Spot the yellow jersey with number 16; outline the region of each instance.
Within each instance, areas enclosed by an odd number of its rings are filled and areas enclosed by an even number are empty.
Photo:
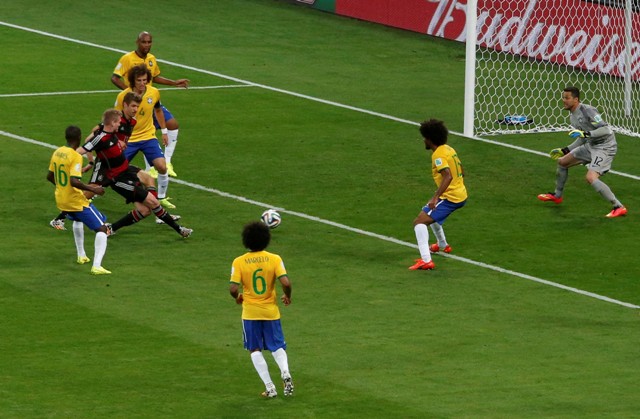
[[[53,153],[49,166],[49,171],[53,172],[56,185],[55,192],[56,205],[61,211],[76,212],[82,211],[84,207],[88,207],[89,203],[82,191],[72,186],[71,181],[71,177],[82,178],[82,156],[73,149],[67,146],[62,146]]]

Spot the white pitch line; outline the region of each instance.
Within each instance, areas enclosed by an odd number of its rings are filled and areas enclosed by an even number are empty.
[[[419,123],[385,114],[343,104],[266,85],[260,84],[234,77],[165,60],[157,60],[163,63],[229,80],[249,86],[253,86],[280,93],[345,109],[415,126],[419,126]],[[482,267],[551,286],[612,303],[631,308],[640,309],[640,306],[620,301],[604,296],[513,271],[453,255],[442,255],[477,266]],[[391,237],[385,236],[333,222],[305,214],[280,208],[285,213],[304,218],[372,237],[410,247],[417,248],[415,244],[402,241]],[[75,43],[121,53],[127,53],[125,51],[37,30],[7,23],[0,21],[0,25],[6,26]],[[221,196],[264,207],[272,207],[272,206],[218,190],[179,180],[172,179],[172,181],[198,189],[215,193]],[[544,153],[513,145],[485,139],[478,137],[467,137],[460,133],[452,131],[451,133],[458,136],[534,154],[548,156]],[[638,180],[640,180],[640,176],[611,171],[612,173]],[[50,148],[55,146],[25,138],[27,142],[40,145],[45,145]],[[23,138],[0,130],[0,135],[5,135],[17,139]]]
[[[403,241],[393,237],[382,235],[343,224],[327,220],[314,216],[290,210],[229,193],[194,183],[178,179],[172,178],[172,182],[184,185],[199,190],[216,194],[222,197],[233,199],[263,208],[273,208],[280,212],[345,230],[381,240],[416,249],[419,247],[416,244]],[[440,253],[441,256],[446,257],[479,267],[543,284],[611,303],[634,309],[640,309],[640,306],[572,287],[539,278],[529,275],[455,255]]]
[[[157,59],[158,62],[193,71],[221,78],[245,85],[252,86],[300,98],[373,116],[419,127],[419,123],[390,115],[369,110],[315,97],[291,91],[253,82],[224,74],[194,67],[166,60]],[[0,21],[0,25],[70,42],[124,54],[128,51],[118,49],[55,34]],[[461,133],[451,130],[451,134],[461,137],[494,145],[513,149],[524,152],[541,156],[548,157],[548,154],[518,146],[478,137],[468,137]],[[609,173],[636,180],[640,180],[640,176],[612,170]]]
[[[365,230],[353,227],[314,216],[265,203],[198,184],[178,179],[171,178],[171,181],[194,189],[215,194],[222,197],[231,199],[264,208],[273,208],[283,213],[334,227],[355,233],[415,249],[419,248],[416,244],[408,242],[389,236],[382,235]],[[568,291],[585,296],[633,309],[640,309],[640,306],[572,287],[546,280],[533,276],[492,265],[455,255],[440,253],[441,256],[453,259],[468,264],[539,283]],[[28,143],[56,150],[57,146],[0,130],[0,135]]]
[[[92,94],[111,93],[117,94],[122,90],[111,89],[113,90],[100,90],[78,91],[47,92],[28,93],[0,94],[0,98],[30,97],[39,96],[49,96],[72,95]],[[160,88],[158,89],[164,91],[171,90],[205,90],[214,89],[239,88],[254,87],[249,85],[216,85],[214,86],[198,86],[187,89],[175,87]]]

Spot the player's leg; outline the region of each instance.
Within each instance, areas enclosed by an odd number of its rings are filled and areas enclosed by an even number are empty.
[[[434,222],[433,218],[427,213],[431,211],[426,205],[414,220],[414,231],[415,233],[419,251],[421,258],[416,260],[415,264],[409,267],[410,270],[429,270],[434,268],[435,266],[432,261],[429,246],[429,230],[428,225]]]
[[[264,397],[272,398],[277,396],[277,390],[270,376],[268,365],[262,353],[263,348],[262,337],[262,325],[265,321],[255,320],[243,320],[243,336],[245,349],[249,350],[251,354],[251,360],[255,369],[266,388],[262,395]]]
[[[452,251],[451,247],[447,242],[445,234],[442,226],[439,222],[435,222],[429,225],[436,238],[436,242],[430,246],[430,252],[435,253],[442,251],[446,253],[450,253]]]
[[[141,170],[137,171],[137,176],[140,181],[145,188],[152,194],[157,197],[157,189],[155,184],[155,180],[148,172]]]
[[[144,186],[153,196],[157,198],[158,194],[154,178],[150,174],[143,170],[139,170],[137,174],[141,182]],[[175,214],[171,214],[172,220],[176,221],[180,220],[180,216]],[[156,223],[159,224],[165,224],[161,219],[156,217]]]
[[[627,211],[623,205],[616,197],[608,185],[603,182],[600,177],[611,169],[612,162],[616,152],[616,148],[612,148],[611,150],[593,150],[592,155],[592,159],[588,167],[586,178],[587,182],[606,200],[612,204],[613,208],[606,216],[610,218],[626,215]]]
[[[178,216],[174,216],[164,209],[159,200],[154,196],[150,193],[148,193],[143,203],[147,208],[151,210],[157,218],[161,220],[163,223],[168,225],[184,238],[188,237],[192,234],[193,230],[180,225],[176,222],[181,218]]]
[[[134,209],[115,222],[110,226],[114,234],[120,229],[138,222],[150,214],[150,210],[142,203],[150,193],[140,184],[137,173],[140,170],[135,167],[130,166],[128,170],[122,174],[110,184],[111,188],[120,195],[125,198],[127,204],[134,202]]]
[[[289,396],[293,395],[294,387],[288,364],[288,356],[286,350],[286,345],[282,329],[280,320],[265,321],[263,330],[265,343],[267,348],[271,353],[279,368],[281,373],[281,377],[283,381],[283,392],[285,396]]]
[[[168,174],[173,177],[177,177],[177,175],[173,168],[172,159],[177,144],[179,131],[179,123],[172,114],[166,107],[162,106],[162,109],[166,124],[168,139],[168,143],[165,147],[164,151],[167,167]],[[158,130],[160,128],[155,117],[155,112],[154,114],[154,124]]]
[[[86,254],[84,247],[84,226],[83,222],[76,217],[76,213],[69,213],[69,217],[73,220],[72,227],[77,254],[77,264],[84,264],[90,261]]]
[[[556,183],[555,190],[556,191],[538,195],[538,200],[554,202],[559,205],[563,200],[563,193],[565,185],[568,179],[568,170],[569,168],[579,164],[583,164],[590,161],[590,153],[584,146],[580,146],[558,160],[556,171]]]
[[[176,207],[169,200],[167,193],[169,182],[169,176],[167,173],[166,161],[158,140],[154,138],[154,139],[146,141],[143,150],[142,150],[146,158],[151,162],[158,172],[157,182],[158,188],[158,200],[160,200],[161,204],[167,208],[172,209]]]
[[[106,217],[91,203],[89,207],[85,207],[82,212],[77,214],[77,218],[85,225],[96,233],[96,236],[94,242],[94,254],[93,265],[91,269],[91,275],[97,275],[110,274],[111,272],[101,266],[106,251],[107,245],[108,229],[106,223],[105,225]]]

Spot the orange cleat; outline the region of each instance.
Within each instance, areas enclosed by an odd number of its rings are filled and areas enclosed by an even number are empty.
[[[607,214],[606,213],[606,217],[611,218],[613,218],[621,216],[625,216],[627,213],[627,209],[623,206],[619,207],[613,208],[613,210]]]
[[[432,253],[436,253],[440,251],[440,248],[438,244],[436,243],[435,243],[430,246],[430,252]],[[447,244],[443,250],[441,250],[445,253],[451,253],[452,249],[450,245]]]
[[[537,198],[542,201],[550,201],[556,203],[554,204],[559,204],[563,201],[563,197],[557,197],[552,193],[547,193],[543,194],[538,194]]]
[[[425,262],[425,261],[421,259],[417,259],[415,264],[409,267],[408,269],[411,270],[431,270],[435,268],[435,263],[434,265],[433,261]]]

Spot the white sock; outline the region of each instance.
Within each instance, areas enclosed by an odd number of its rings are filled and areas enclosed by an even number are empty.
[[[447,243],[443,228],[442,227],[439,223],[435,222],[431,224],[430,225],[430,226],[437,240],[437,243],[440,248],[443,249],[446,247]]]
[[[145,171],[149,172],[151,168],[151,166],[146,157],[147,156],[143,156],[144,161],[145,165]]]
[[[273,385],[269,372],[267,363],[261,351],[256,351],[251,353],[251,358],[255,368],[263,382],[267,387],[269,384]]]
[[[169,176],[167,173],[163,174],[158,173],[158,179],[157,177],[158,190],[158,199],[162,199],[166,198],[169,181]]]
[[[281,372],[281,376],[284,378],[286,376],[290,376],[288,363],[288,359],[286,351],[282,347],[276,351],[271,353],[279,367]]]
[[[431,254],[429,248],[429,230],[426,224],[418,224],[414,226],[414,229],[420,254],[423,261],[427,262],[431,262]]]
[[[94,244],[95,250],[93,262],[93,267],[101,267],[103,258],[106,252],[107,244],[107,234],[103,232],[97,232],[96,235]]]
[[[174,130],[168,130],[168,140],[169,142],[164,151],[165,157],[167,164],[171,164],[171,159],[174,153],[177,144],[179,129]]]
[[[86,255],[84,248],[84,225],[82,222],[74,221],[72,228],[78,257],[85,257]]]

